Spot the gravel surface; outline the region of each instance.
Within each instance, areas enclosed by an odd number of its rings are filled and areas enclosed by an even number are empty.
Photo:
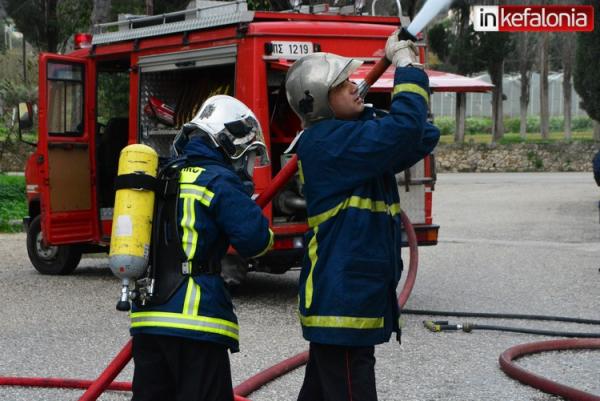
[[[440,174],[434,195],[434,222],[441,225],[439,245],[420,249],[418,279],[406,307],[414,309],[542,314],[600,319],[600,263],[599,188],[595,186],[591,173],[518,173],[512,174]],[[0,239],[0,376],[47,377],[90,379],[96,378],[128,340],[128,316],[114,310],[120,291],[119,281],[111,275],[106,258],[85,258],[74,274],[64,277],[42,276],[35,271],[27,259],[24,234],[1,234]],[[551,339],[532,335],[488,331],[431,333],[423,328],[421,320],[441,317],[406,315],[401,346],[393,341],[377,347],[377,383],[380,400],[474,400],[550,401],[559,399],[509,379],[499,368],[498,357],[505,349],[518,344]],[[234,385],[261,370],[306,349],[296,317],[297,270],[283,275],[250,274],[247,284],[235,292],[234,298],[241,327],[241,352],[231,356]],[[570,351],[546,353],[520,359],[519,364],[529,370],[566,384],[600,395],[600,351]],[[77,400],[83,390],[0,387],[0,401]],[[250,397],[254,401],[295,400],[303,378],[302,368],[262,388]],[[599,327],[563,323],[489,319],[442,318],[450,321],[574,331],[600,332]],[[130,393],[105,392],[99,400],[129,401]],[[118,381],[131,381],[132,367],[130,363],[118,377]]]

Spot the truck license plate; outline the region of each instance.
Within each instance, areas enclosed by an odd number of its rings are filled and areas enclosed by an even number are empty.
[[[310,42],[298,42],[276,41],[271,42],[273,50],[271,55],[273,56],[294,58],[302,56],[313,53],[313,44]]]

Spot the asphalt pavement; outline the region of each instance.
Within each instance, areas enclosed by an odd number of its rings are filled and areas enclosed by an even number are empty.
[[[600,229],[598,204],[600,192],[590,173],[509,173],[503,174],[439,174],[434,194],[434,222],[441,225],[438,246],[420,248],[417,281],[406,307],[411,309],[539,314],[600,319]],[[27,259],[24,234],[1,234],[0,242],[0,376],[47,377],[90,379],[96,378],[128,340],[128,316],[115,310],[120,290],[119,281],[111,275],[106,258],[85,258],[74,274],[64,277],[42,276],[35,271]],[[401,345],[394,341],[377,347],[376,375],[380,401],[477,400],[551,401],[560,399],[523,385],[506,376],[499,368],[498,357],[506,349],[517,344],[552,339],[533,335],[487,331],[432,333],[423,328],[421,321],[440,317],[406,315]],[[292,271],[282,275],[250,274],[247,283],[235,292],[234,298],[241,327],[241,352],[231,356],[234,385],[265,368],[305,350],[308,344],[302,339],[296,312],[298,271]],[[546,353],[519,359],[520,365],[537,373],[600,396],[600,351],[571,351]],[[295,401],[305,371],[301,368],[251,394],[252,401]],[[83,390],[0,387],[0,401],[77,400]],[[444,318],[453,322],[470,322],[558,330],[600,332],[600,327],[564,323],[482,319]],[[99,400],[129,401],[130,393],[105,392]],[[132,366],[131,362],[116,380],[131,381]]]

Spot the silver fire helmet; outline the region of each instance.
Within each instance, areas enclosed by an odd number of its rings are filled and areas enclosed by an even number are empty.
[[[318,121],[334,117],[334,113],[329,105],[328,94],[330,90],[345,81],[363,62],[359,60],[344,57],[329,53],[313,53],[297,60],[287,72],[286,81],[286,93],[289,104],[302,121],[305,128]]]
[[[194,118],[184,126],[175,139],[173,145],[174,150],[177,155],[181,154],[189,139],[189,135],[194,136],[196,132],[203,133],[209,138],[216,147],[222,149],[223,153],[232,161],[238,160],[251,151],[260,158],[259,165],[269,164],[268,158],[262,130],[256,117],[252,111],[240,101],[230,96],[224,95],[217,95],[207,99],[202,105]]]

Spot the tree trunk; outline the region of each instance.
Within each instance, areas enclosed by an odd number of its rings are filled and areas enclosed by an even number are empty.
[[[455,143],[464,143],[466,112],[466,93],[456,92],[456,122],[454,140]]]
[[[571,140],[572,136],[572,109],[571,105],[572,101],[572,84],[571,80],[572,76],[572,63],[568,62],[570,63],[565,63],[563,73],[563,90],[564,102],[563,106],[564,128],[564,136],[565,140]]]
[[[57,52],[58,44],[58,32],[59,30],[57,16],[57,0],[48,0],[44,3],[46,3],[45,15],[46,19],[46,31],[47,51],[53,53]]]
[[[574,50],[576,46],[576,36],[572,33],[566,33],[562,46],[563,52],[563,57],[562,61],[563,67],[563,90],[564,102],[563,106],[564,128],[564,136],[565,140],[571,140],[572,136],[572,77],[573,65],[575,61],[575,54]]]
[[[520,128],[519,130],[521,139],[526,139],[527,117],[527,112],[530,99],[531,66],[532,62],[530,43],[531,45],[533,35],[528,32],[522,32],[517,38],[517,47],[519,58],[519,71],[521,80],[520,93]]]
[[[109,22],[110,16],[111,4],[111,0],[94,0],[92,15],[91,17],[92,27],[97,24]]]
[[[154,1],[152,0],[145,0],[146,11],[146,15],[154,15]]]
[[[520,136],[522,139],[526,139],[527,131],[527,121],[528,109],[530,98],[530,91],[531,71],[521,72],[520,104]]]
[[[489,68],[490,79],[494,87],[492,94],[492,143],[494,143],[501,139],[504,135],[503,112],[503,81],[502,83],[504,68],[504,62],[494,65]]]
[[[542,35],[540,50],[540,129],[542,139],[549,139],[549,104],[548,91],[549,87],[548,83],[549,65],[548,59],[549,53],[549,32],[543,32]]]

